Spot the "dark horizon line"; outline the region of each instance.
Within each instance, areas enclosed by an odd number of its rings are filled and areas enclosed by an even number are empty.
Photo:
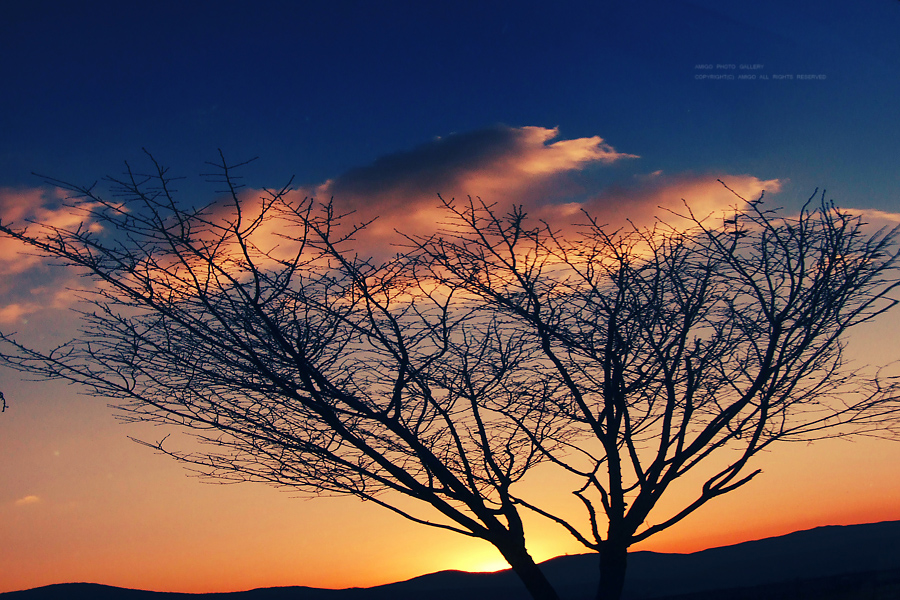
[[[474,589],[494,578],[494,584],[516,582],[510,567],[496,571],[466,571],[454,569],[441,570],[412,577],[404,580],[366,587],[322,588],[301,585],[264,587],[224,592],[194,592],[160,591],[121,587],[107,584],[88,582],[74,582],[56,583],[20,590],[0,592],[0,597],[19,597],[31,599],[58,597],[55,592],[63,593],[63,588],[82,587],[88,586],[92,590],[105,590],[100,597],[118,598],[123,593],[136,600],[153,597],[183,598],[202,596],[209,598],[223,596],[265,594],[267,599],[275,600],[281,596],[271,596],[279,591],[295,593],[305,590],[308,594],[301,597],[316,600],[320,597],[338,599],[338,594],[357,594],[387,592],[389,588],[417,588],[419,583],[426,587],[435,587],[427,584],[437,578],[450,584],[461,585],[462,578],[470,581],[462,587]],[[728,545],[711,547],[687,553],[641,550],[628,553],[637,560],[664,561],[673,557],[680,561],[692,558],[704,558],[725,552],[733,554],[748,550],[755,545],[785,544],[816,532],[823,535],[832,532],[880,528],[892,530],[896,527],[897,558],[900,559],[900,519],[845,525],[824,525],[798,530],[785,534],[740,542]],[[541,567],[549,571],[572,570],[566,563],[585,562],[598,556],[594,551],[584,553],[559,555],[540,562]],[[899,563],[890,568],[900,568]]]

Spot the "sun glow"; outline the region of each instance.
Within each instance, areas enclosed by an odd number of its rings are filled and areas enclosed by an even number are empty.
[[[504,558],[490,558],[476,562],[473,566],[467,569],[472,572],[495,572],[505,570],[510,568],[510,566]]]

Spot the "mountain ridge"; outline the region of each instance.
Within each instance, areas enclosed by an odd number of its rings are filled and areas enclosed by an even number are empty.
[[[900,597],[900,520],[868,524],[818,527],[789,534],[708,549],[688,554],[641,551],[630,554],[624,600],[702,600],[716,598],[716,591],[732,590],[727,594],[731,600],[756,597],[779,598],[819,598],[814,590],[834,591],[840,588],[867,589],[879,586],[897,591],[897,596],[864,596],[869,597]],[[296,586],[200,594],[138,590],[90,583],[65,583],[0,594],[3,600],[49,600],[83,598],[107,600],[345,600],[418,600],[426,595],[429,600],[455,600],[463,596],[468,600],[527,600],[527,592],[510,569],[491,573],[476,573],[448,570],[422,575],[403,581],[367,588],[325,589]],[[593,597],[598,571],[597,554],[579,554],[556,557],[543,562],[540,566],[565,600],[589,600]],[[835,598],[858,597],[830,595]]]

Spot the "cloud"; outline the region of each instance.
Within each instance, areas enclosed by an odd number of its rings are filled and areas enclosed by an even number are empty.
[[[361,254],[385,258],[398,250],[396,230],[409,235],[426,235],[434,232],[448,218],[437,194],[446,199],[478,196],[504,214],[513,204],[522,205],[529,214],[561,229],[585,221],[584,211],[617,229],[630,221],[638,225],[651,225],[655,217],[675,219],[668,211],[684,210],[683,198],[698,217],[719,212],[742,202],[735,194],[754,200],[764,189],[770,194],[779,192],[783,184],[777,179],[763,179],[747,174],[707,173],[668,174],[658,170],[601,189],[589,190],[575,175],[589,167],[611,165],[638,156],[617,151],[599,136],[560,140],[557,128],[499,126],[481,130],[438,138],[414,149],[385,156],[327,181],[288,193],[288,199],[297,204],[309,195],[324,203],[333,198],[338,213],[353,212],[344,222],[344,231],[352,224],[376,220],[355,238],[354,249]],[[287,254],[292,245],[282,238],[291,229],[276,220],[263,223],[252,239],[264,251],[280,245],[279,253]],[[265,193],[258,189],[243,192],[246,215],[255,215]],[[233,218],[233,208],[224,203],[215,209],[217,218]],[[725,188],[717,179],[722,179],[735,193]],[[572,202],[573,197],[588,199]]]
[[[478,196],[504,209],[512,203],[534,205],[544,201],[553,201],[573,191],[575,184],[567,178],[591,165],[608,165],[638,156],[617,151],[599,136],[560,140],[557,128],[496,126],[490,128],[440,137],[410,150],[384,156],[367,165],[352,169],[337,177],[290,192],[284,198],[297,207],[308,196],[322,203],[334,198],[336,212],[350,215],[343,220],[340,231],[348,231],[352,225],[375,220],[363,232],[355,236],[354,247],[360,254],[374,254],[383,259],[398,250],[390,244],[399,240],[396,231],[412,235],[433,233],[446,215],[437,194],[448,200],[455,197]],[[269,251],[277,246],[274,255],[285,259],[296,245],[284,238],[294,230],[283,221],[275,219],[261,223],[251,239],[261,251]],[[241,192],[243,218],[248,222],[257,215],[267,193],[263,190],[248,189]],[[230,202],[224,201],[210,208],[210,217],[222,221],[233,220],[236,214]]]
[[[15,501],[15,506],[21,506],[33,504],[38,503],[41,501],[40,497],[33,495],[29,495]]]
[[[388,202],[395,194],[405,198],[418,194],[428,195],[457,193],[486,194],[485,186],[491,190],[502,189],[499,184],[508,184],[518,188],[523,188],[539,179],[582,168],[587,164],[599,162],[606,164],[637,156],[618,152],[597,136],[550,142],[560,135],[557,128],[496,126],[492,128],[435,139],[412,150],[389,155],[378,159],[370,165],[352,170],[334,180],[325,183],[320,189],[336,196],[352,198],[377,196]]]
[[[38,188],[22,189],[0,188],[0,217],[4,224],[13,223],[21,223],[27,219],[33,219],[46,201],[45,196],[46,190]],[[32,254],[28,255],[22,253],[27,250],[21,243],[13,239],[3,236],[0,240],[0,275],[9,275],[22,272],[41,262],[41,258]]]
[[[73,228],[83,223],[93,231],[99,231],[99,226],[95,223],[90,223],[83,211],[60,202],[66,197],[66,192],[58,188],[0,188],[0,217],[5,225],[23,227],[32,222],[41,224],[48,227]],[[44,258],[14,239],[0,235],[0,276],[21,273],[43,262]],[[91,209],[91,204],[82,204],[83,209]],[[31,229],[38,226],[30,224]]]
[[[28,315],[40,309],[39,305],[32,303],[28,304],[18,303],[12,303],[4,306],[0,306],[0,324],[9,324],[18,322]]]
[[[67,288],[71,286],[77,287],[77,274],[69,270],[46,268],[48,260],[35,250],[8,236],[0,235],[0,323],[7,324],[21,321],[29,315],[48,307],[61,308],[69,306],[77,299]],[[66,191],[56,188],[7,188],[0,188],[0,217],[4,225],[10,225],[16,228],[27,227],[34,233],[40,228],[36,223],[51,227],[76,228],[82,223],[92,231],[99,231],[99,226],[87,220],[85,213],[62,202],[66,195]],[[88,209],[92,205],[82,205]]]
[[[391,154],[326,181],[289,192],[286,199],[296,205],[309,195],[321,202],[334,197],[337,212],[354,212],[343,223],[345,232],[351,224],[377,219],[363,232],[357,235],[352,247],[360,254],[385,258],[402,249],[390,244],[400,241],[394,230],[413,235],[434,233],[447,216],[437,196],[439,192],[446,199],[479,196],[504,214],[512,204],[522,204],[528,213],[560,229],[584,221],[583,210],[614,227],[626,225],[629,220],[639,225],[652,224],[654,215],[666,216],[665,210],[682,210],[684,198],[698,216],[733,207],[740,200],[717,181],[720,177],[737,193],[748,199],[756,198],[763,189],[773,194],[782,188],[778,179],[764,180],[748,174],[666,174],[659,170],[600,189],[585,189],[585,179],[576,175],[588,168],[602,168],[639,158],[617,150],[598,136],[562,139],[557,128],[498,126],[434,139],[411,150]],[[76,283],[44,268],[36,277],[41,257],[16,257],[14,251],[0,252],[0,274],[16,275],[0,286],[0,322],[13,323],[47,306],[62,306],[74,296],[51,291]],[[45,189],[21,190],[0,189],[0,204],[5,221],[32,219],[58,226],[75,226],[83,216],[59,204],[60,191]],[[287,257],[298,246],[284,237],[298,230],[284,220],[274,219],[261,222],[251,239],[263,253],[274,250],[275,257]],[[243,222],[251,222],[262,206],[266,191],[246,189],[241,192]],[[225,222],[235,217],[234,207],[224,200],[209,208],[208,217]],[[221,257],[240,258],[239,248],[232,244],[220,247]],[[16,243],[0,238],[0,244]]]
[[[673,219],[667,211],[684,210],[683,198],[698,217],[719,212],[742,202],[717,180],[722,179],[736,193],[749,200],[757,198],[763,189],[771,195],[781,190],[782,183],[776,179],[765,180],[749,174],[708,173],[668,174],[658,170],[599,190],[585,190],[573,175],[589,167],[610,165],[639,156],[618,151],[598,136],[560,140],[557,128],[497,126],[493,128],[439,138],[412,150],[387,156],[307,190],[307,194],[326,200],[332,197],[342,210],[354,210],[356,223],[379,217],[360,238],[360,251],[384,249],[396,230],[409,234],[431,234],[446,216],[437,197],[438,192],[446,199],[478,196],[504,213],[512,204],[523,205],[528,213],[560,229],[584,220],[583,211],[616,228],[626,225],[629,220],[639,225],[650,225],[655,217]],[[588,196],[586,201],[572,202],[570,198]]]
[[[841,209],[852,215],[860,217],[867,221],[883,225],[887,224],[892,225],[896,225],[900,224],[900,213],[883,211],[876,209]]]
[[[9,324],[27,322],[27,317],[47,308],[62,309],[69,308],[78,298],[71,290],[78,285],[84,286],[84,282],[73,273],[61,269],[57,269],[51,273],[24,273],[9,278],[7,283],[0,285],[0,324]],[[36,277],[40,279],[40,285],[31,283]]]
[[[782,189],[782,182],[777,179],[763,180],[749,174],[682,174],[668,175],[658,171],[647,176],[638,178],[628,185],[615,185],[603,190],[579,206],[603,223],[618,227],[624,226],[629,219],[637,225],[650,225],[657,218],[667,221],[679,220],[673,213],[685,213],[687,207],[698,218],[702,219],[708,216],[719,216],[722,211],[744,204],[744,200],[755,200],[764,192],[769,195],[777,193]]]
[[[564,177],[592,164],[607,165],[638,156],[617,151],[598,136],[553,141],[560,135],[557,128],[496,126],[491,128],[439,138],[412,150],[385,156],[364,167],[357,168],[313,188],[310,193],[320,199],[334,198],[342,209],[355,211],[359,221],[379,217],[369,232],[378,235],[391,234],[395,228],[405,232],[420,233],[422,229],[432,227],[442,214],[438,194],[447,199],[472,195],[502,206],[513,203],[534,203],[543,198],[564,193],[573,187]]]

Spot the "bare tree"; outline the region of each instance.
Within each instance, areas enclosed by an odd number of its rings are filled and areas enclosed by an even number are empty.
[[[558,597],[526,549],[523,525],[510,489],[542,456],[533,440],[555,430],[557,417],[519,399],[516,365],[529,361],[526,347],[503,334],[499,322],[471,320],[473,308],[419,284],[406,257],[379,263],[358,258],[349,247],[361,226],[348,227],[331,205],[317,206],[312,200],[292,201],[288,187],[266,193],[259,201],[242,198],[234,168],[222,159],[212,176],[226,198],[197,209],[185,209],[174,199],[173,180],[154,160],[151,175],[141,175],[129,168],[124,178],[110,178],[111,200],[91,188],[50,180],[74,194],[69,205],[83,214],[84,224],[72,230],[33,223],[26,229],[2,222],[0,231],[88,275],[94,284],[82,292],[87,308],[79,309],[83,325],[79,338],[46,352],[17,343],[11,334],[2,335],[5,364],[30,373],[84,384],[90,393],[116,400],[127,419],[184,427],[211,450],[178,451],[162,440],[149,445],[216,479],[265,482],[313,494],[348,494],[379,504],[415,522],[486,540],[498,549],[536,600]],[[413,514],[409,500],[417,501],[430,510]]]
[[[629,546],[679,521],[712,498],[746,484],[758,471],[745,472],[751,457],[774,441],[873,432],[896,407],[894,386],[872,375],[843,369],[842,341],[848,328],[877,316],[895,304],[897,230],[866,237],[859,221],[829,205],[788,218],[749,203],[716,228],[686,213],[692,226],[608,233],[594,220],[575,238],[529,222],[521,208],[503,216],[486,204],[447,205],[448,225],[434,237],[408,239],[407,253],[382,262],[358,257],[351,247],[366,224],[352,226],[332,205],[292,200],[286,186],[251,202],[241,195],[233,167],[221,160],[214,174],[227,199],[193,210],[178,205],[166,170],[155,163],[151,175],[109,179],[114,196],[53,180],[73,193],[73,208],[83,211],[85,226],[73,229],[0,223],[0,231],[89,275],[94,285],[85,290],[81,335],[65,345],[42,353],[3,335],[2,360],[17,369],[83,384],[94,394],[115,399],[127,418],[182,427],[211,450],[178,451],[162,440],[149,445],[216,479],[265,482],[305,492],[349,494],[377,503],[413,521],[485,540],[498,548],[536,600],[558,598],[527,550],[520,511],[532,511],[557,522],[600,557],[599,599],[617,598],[621,592]],[[587,517],[578,522],[527,496],[520,480],[541,461],[571,476]],[[650,525],[651,512],[673,480],[713,463],[695,501]],[[708,459],[735,449],[725,467]],[[408,500],[418,501],[427,511],[414,513]]]
[[[762,198],[742,204],[725,217],[699,219],[687,209],[650,229],[632,228],[610,233],[590,216],[580,235],[568,239],[545,224],[530,225],[521,208],[504,215],[480,201],[460,205],[445,201],[453,216],[443,235],[411,240],[435,279],[452,292],[481,303],[483,309],[515,323],[514,331],[543,355],[543,377],[557,386],[541,401],[569,425],[530,439],[546,458],[581,481],[573,491],[586,511],[578,523],[570,514],[555,514],[520,497],[513,500],[561,525],[586,547],[599,553],[601,575],[596,598],[612,600],[621,597],[629,547],[675,524],[712,499],[746,484],[761,471],[749,468],[752,457],[778,440],[807,440],[855,434],[886,434],[889,423],[896,427],[897,381],[861,369],[847,370],[842,356],[847,329],[880,315],[898,303],[890,295],[898,287],[896,229],[865,236],[861,220],[823,200],[820,205],[811,210],[813,198],[794,217],[762,208]],[[695,499],[671,514],[657,515],[654,509],[672,483],[690,471],[704,476]]]

